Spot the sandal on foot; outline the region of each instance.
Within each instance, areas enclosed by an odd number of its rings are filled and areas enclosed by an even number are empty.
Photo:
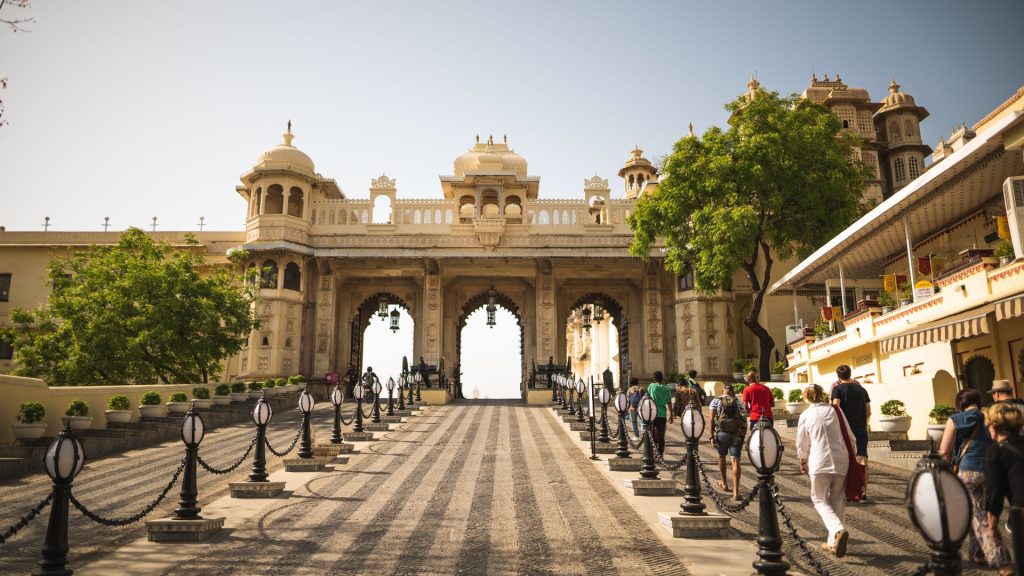
[[[848,532],[844,528],[843,530],[838,531],[835,537],[834,549],[834,553],[837,558],[841,558],[845,555],[849,536]]]
[[[728,486],[724,481],[718,480],[717,485],[720,491],[726,492],[730,490]]]

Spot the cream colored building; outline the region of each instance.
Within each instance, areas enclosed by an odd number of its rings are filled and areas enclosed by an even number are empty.
[[[930,409],[937,403],[952,404],[957,390],[968,386],[986,393],[994,379],[1009,379],[1020,393],[1024,376],[1024,261],[1019,239],[1024,227],[1024,88],[971,128],[962,127],[937,147],[934,164],[781,278],[770,288],[773,295],[799,300],[804,286],[824,284],[855,295],[836,335],[824,339],[800,338],[790,343],[790,376],[793,383],[816,382],[827,386],[835,380],[834,369],[841,364],[853,366],[854,376],[867,386],[875,407],[892,398],[904,401],[912,418],[911,438],[924,438]],[[883,274],[905,275],[917,289],[911,302],[888,312],[872,299],[881,291]],[[1016,259],[1000,260],[992,252],[1000,243],[1017,241]],[[922,113],[906,99],[894,111],[904,110],[902,121]],[[1009,239],[1000,238],[996,218],[1008,217]],[[931,262],[931,277],[918,264],[921,258]],[[915,143],[900,154],[917,154],[923,149]]]

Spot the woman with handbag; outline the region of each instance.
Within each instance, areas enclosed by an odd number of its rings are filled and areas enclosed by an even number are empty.
[[[971,499],[972,513],[971,531],[969,535],[969,557],[974,563],[1002,570],[1011,565],[1009,552],[997,532],[989,529],[988,512],[988,497],[985,479],[985,454],[992,441],[981,410],[981,395],[976,389],[966,388],[958,393],[955,401],[956,413],[948,419],[939,448],[940,455],[948,462],[952,461],[953,468],[968,490]]]
[[[838,408],[828,404],[822,387],[815,384],[804,389],[804,398],[812,404],[800,416],[797,430],[796,447],[802,473],[810,475],[811,501],[828,531],[828,539],[821,547],[839,557],[845,556],[849,535],[844,526],[845,508],[847,497],[847,474],[850,467],[851,453],[855,459],[855,452],[849,449],[849,427],[843,414]]]

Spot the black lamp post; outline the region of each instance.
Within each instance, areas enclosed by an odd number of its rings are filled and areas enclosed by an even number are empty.
[[[375,378],[371,386],[371,390],[373,397],[372,399],[373,403],[371,410],[371,423],[381,423],[380,414],[380,405],[379,401],[382,388],[380,381]]]
[[[657,409],[653,400],[648,396],[644,396],[638,407],[638,413],[644,426],[643,441],[643,453],[642,464],[640,474],[643,479],[657,479],[659,476],[655,465],[653,441],[650,428],[657,414]]]
[[[414,402],[414,389],[413,384],[415,380],[415,375],[410,375],[407,380],[408,388],[408,404],[412,409]]]
[[[607,416],[607,407],[612,395],[607,388],[603,386],[601,386],[597,394],[598,399],[601,404],[601,429],[597,441],[603,443],[609,443],[610,441]]]
[[[569,402],[572,392],[571,388],[568,384],[569,380],[569,376],[563,376],[560,381],[560,408],[564,411],[568,410],[571,405]]]
[[[548,376],[549,387],[551,388],[552,394],[551,403],[558,403],[558,390],[557,385],[560,375],[549,373]]]
[[[754,427],[748,443],[748,456],[758,475],[759,489],[759,508],[758,559],[752,564],[758,575],[775,576],[785,576],[790,565],[783,560],[782,543],[773,495],[771,490],[774,484],[774,473],[778,470],[784,448],[781,439],[767,419],[761,419]]]
[[[298,402],[298,406],[303,415],[301,438],[298,457],[304,459],[312,458],[313,454],[312,450],[311,429],[310,418],[315,402],[312,396],[307,390],[303,390]]]
[[[198,448],[205,434],[205,422],[193,404],[185,415],[181,430],[181,437],[186,446],[186,460],[183,475],[179,506],[175,511],[175,518],[183,520],[199,519],[201,509],[197,505],[198,492],[197,481],[197,466]]]
[[[616,395],[615,406],[619,416],[618,439],[618,447],[615,455],[620,458],[629,458],[630,454],[626,428],[626,417],[629,405],[628,396],[624,391]]]
[[[406,410],[405,409],[404,391],[408,383],[407,375],[401,374],[398,383],[398,410],[402,411]]]
[[[361,384],[357,383],[353,390],[354,396],[357,402],[353,432],[360,433],[364,432],[363,423],[362,402],[365,392],[363,387]]]
[[[387,383],[387,387],[389,394],[386,415],[389,416],[394,416],[393,393],[396,385],[395,380],[390,376]]]
[[[492,285],[487,292],[488,304],[486,307],[486,324],[489,328],[493,328],[496,324],[496,299],[497,293],[492,283]]]
[[[585,382],[581,379],[579,379],[576,384],[577,400],[577,410],[576,414],[577,418],[577,422],[584,422],[583,402],[582,402],[586,387]]]
[[[273,412],[271,406],[265,401],[262,395],[254,407],[252,414],[252,418],[257,428],[257,434],[254,458],[249,477],[249,482],[267,482],[265,447],[266,441],[265,431],[272,418]]]
[[[936,452],[933,442],[928,453],[918,464],[907,483],[906,507],[912,522],[925,539],[931,551],[931,567],[936,576],[961,575],[962,567],[960,547],[971,526],[971,505],[968,493],[962,482]]]
[[[592,326],[591,321],[591,311],[589,306],[584,306],[582,312],[582,328],[588,332],[590,331]]]
[[[594,381],[592,375],[589,379],[589,385],[587,397],[588,399],[588,414],[591,450],[591,460],[599,460],[596,449],[595,416],[596,408],[595,404],[596,398],[594,387]]]
[[[420,388],[423,381],[423,375],[418,371],[415,376],[415,382],[416,386],[415,393],[415,398],[416,402],[422,401]]]
[[[84,448],[70,427],[71,423],[67,422],[47,450],[43,458],[44,467],[52,482],[53,493],[49,521],[42,550],[42,560],[39,564],[42,570],[36,574],[43,576],[70,576],[74,571],[67,569],[69,500],[71,492],[71,484],[84,465],[85,459]]]
[[[706,515],[705,506],[702,501],[696,460],[698,443],[705,429],[706,423],[700,406],[691,397],[691,401],[686,406],[681,419],[681,427],[686,443],[687,450],[686,459],[686,479],[684,487],[684,501],[681,506],[682,513],[690,515]]]
[[[334,408],[334,416],[332,432],[330,443],[339,445],[342,441],[341,428],[341,407],[344,400],[344,394],[337,384],[331,392],[329,398]]]
[[[398,331],[400,327],[399,325],[400,321],[400,313],[397,308],[391,311],[390,316],[390,329],[393,333]]]

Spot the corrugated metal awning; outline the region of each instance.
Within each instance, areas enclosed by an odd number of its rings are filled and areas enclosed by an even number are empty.
[[[996,308],[996,304],[990,304],[944,318],[913,329],[904,333],[880,340],[881,353],[889,353],[942,341],[950,341],[956,339],[962,339],[990,333],[989,316]]]
[[[1024,293],[1016,296],[999,301],[995,303],[995,316],[997,321],[1000,321],[1024,315]]]

